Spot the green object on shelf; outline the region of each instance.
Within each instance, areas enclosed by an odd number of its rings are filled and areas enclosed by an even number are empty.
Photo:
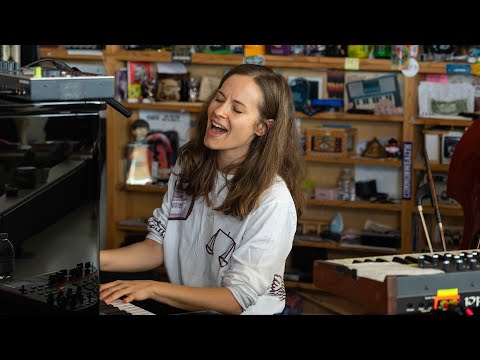
[[[227,49],[215,50],[206,49],[202,51],[204,52],[202,53],[209,54],[230,54],[232,53],[231,50]]]
[[[310,179],[305,179],[303,184],[305,189],[310,189],[315,188],[316,184],[314,180]]]

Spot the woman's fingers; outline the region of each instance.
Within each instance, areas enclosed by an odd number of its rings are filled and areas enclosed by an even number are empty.
[[[131,288],[127,282],[119,281],[115,281],[114,283],[104,284],[110,286],[101,287],[99,299],[105,301],[107,304],[123,296],[131,293]]]

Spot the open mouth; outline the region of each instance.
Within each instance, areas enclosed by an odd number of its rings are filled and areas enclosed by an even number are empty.
[[[228,130],[224,127],[220,125],[213,122],[211,124],[211,129],[214,133],[218,133],[218,134],[222,133],[226,133]]]

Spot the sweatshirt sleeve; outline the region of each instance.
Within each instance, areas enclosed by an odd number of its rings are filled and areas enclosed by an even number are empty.
[[[231,292],[244,310],[256,303],[259,296],[266,294],[270,295],[282,301],[286,298],[283,279],[286,259],[291,250],[297,222],[296,212],[292,202],[271,201],[257,209],[249,217],[248,228],[240,245],[232,254],[231,266],[222,280],[222,286],[227,287]]]
[[[169,215],[172,199],[174,192],[174,188],[177,177],[172,171],[172,174],[170,175],[167,187],[167,191],[163,198],[163,201],[161,207],[157,208],[153,211],[153,216],[148,219],[148,230],[149,232],[146,237],[147,239],[151,239],[158,242],[163,245],[164,238],[165,232],[167,228],[167,220]],[[176,165],[173,171],[178,174],[179,169],[178,165]]]

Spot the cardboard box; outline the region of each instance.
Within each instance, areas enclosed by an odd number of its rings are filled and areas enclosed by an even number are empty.
[[[347,158],[350,156],[355,154],[357,131],[355,128],[344,128],[323,127],[319,128],[306,128],[306,156],[333,156],[341,158]]]

